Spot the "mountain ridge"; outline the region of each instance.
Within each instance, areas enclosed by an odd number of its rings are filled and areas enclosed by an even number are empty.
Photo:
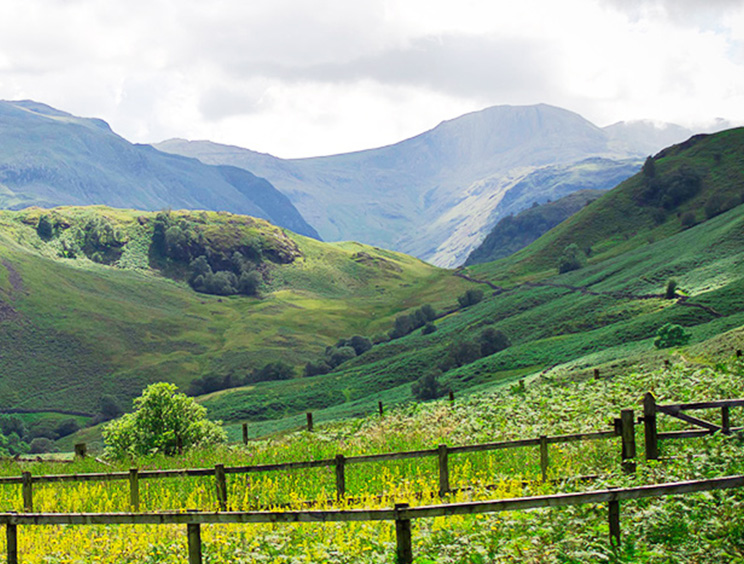
[[[171,208],[228,210],[266,219],[305,235],[318,238],[318,234],[305,220],[285,195],[276,190],[268,181],[242,169],[209,166],[193,158],[163,153],[149,145],[132,144],[111,130],[106,122],[93,118],[80,118],[34,101],[2,102],[0,108],[0,207],[18,209],[32,205],[44,206],[100,204],[149,210]]]
[[[628,149],[630,134],[622,135],[622,127],[616,127],[614,137],[576,113],[545,104],[531,106],[495,106],[442,122],[432,129],[402,141],[381,147],[344,154],[296,159],[284,159],[234,146],[221,146],[208,141],[189,141],[169,140],[153,145],[161,150],[192,156],[212,164],[227,163],[248,169],[268,178],[287,195],[327,240],[355,239],[409,253],[439,265],[451,267],[460,264],[500,218],[528,207],[535,201],[561,197],[553,185],[542,186],[518,209],[502,206],[501,201],[520,181],[547,166],[567,166],[593,157],[634,164],[618,180],[622,180],[640,168],[641,160],[649,152]],[[595,187],[596,181],[587,178],[588,184],[579,184],[575,189]]]

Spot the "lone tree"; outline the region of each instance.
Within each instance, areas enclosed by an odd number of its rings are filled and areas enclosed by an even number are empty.
[[[657,336],[654,342],[654,346],[659,349],[688,345],[691,335],[689,335],[681,325],[668,323],[659,328],[657,332]]]
[[[558,267],[559,273],[564,273],[579,269],[583,267],[586,261],[586,257],[583,251],[574,243],[570,243],[564,250],[558,262]]]
[[[160,382],[148,386],[140,397],[134,400],[135,410],[109,423],[103,430],[107,454],[116,458],[150,455],[160,453],[171,456],[196,445],[220,443],[226,441],[226,433],[219,423],[206,419],[206,409],[184,394],[177,392],[177,387],[170,383]]]

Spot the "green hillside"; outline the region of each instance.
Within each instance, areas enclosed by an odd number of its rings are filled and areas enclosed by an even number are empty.
[[[639,202],[646,184],[641,174],[620,185],[523,250],[508,258],[462,270],[461,275],[481,281],[485,299],[437,320],[435,331],[425,334],[421,330],[380,345],[326,375],[294,381],[295,387],[289,397],[275,384],[259,385],[249,390],[230,390],[204,400],[213,415],[229,420],[259,420],[300,409],[296,398],[314,399],[307,406],[319,409],[324,401],[335,405],[315,415],[322,420],[375,410],[378,400],[386,403],[413,400],[412,382],[433,372],[442,384],[459,394],[483,387],[498,386],[561,364],[577,373],[621,370],[623,362],[653,353],[657,331],[667,323],[682,325],[694,344],[744,324],[744,208],[737,199],[744,189],[744,130],[734,130],[713,136],[701,137],[656,156],[656,179],[664,188],[680,171],[693,167],[700,180],[696,193],[670,207]],[[586,266],[558,275],[557,263],[566,246],[573,242],[593,247]],[[462,344],[479,345],[488,329],[505,334],[512,346],[492,354],[468,354]],[[253,424],[256,434],[303,424],[300,414],[280,421]],[[717,210],[706,220],[705,207],[710,200],[724,202],[729,211]],[[674,299],[664,299],[668,280],[676,279],[678,291]],[[695,213],[695,225],[683,227],[680,219],[689,212]],[[666,214],[662,223],[652,217],[661,209]]]
[[[508,216],[500,220],[483,241],[480,246],[473,250],[466,261],[465,266],[494,261],[508,256],[527,246],[548,231],[605,193],[603,190],[579,190],[561,198],[554,202],[549,202],[542,205],[535,203],[529,208],[514,216]]]
[[[587,254],[589,263],[595,263],[681,232],[741,203],[744,196],[744,127],[710,135],[698,135],[683,143],[664,150],[653,158],[652,177],[649,172],[641,172],[622,183],[520,252],[503,261],[475,267],[472,271],[496,283],[512,283],[518,279],[531,279],[553,274],[560,256],[568,245],[575,244]]]
[[[0,211],[0,408],[95,413],[104,394],[117,397],[123,407],[151,381],[169,380],[185,389],[193,379],[207,375],[238,378],[271,362],[282,361],[298,369],[342,337],[388,330],[396,313],[430,302],[437,308],[453,307],[456,295],[473,285],[411,257],[353,243],[326,244],[285,231],[258,219],[216,212],[174,212],[159,214],[97,207]],[[258,296],[202,294],[189,287],[189,258],[204,252],[215,272],[234,267],[235,252],[259,281]],[[162,238],[168,250],[159,253],[156,245],[158,225],[165,215],[169,226]]]

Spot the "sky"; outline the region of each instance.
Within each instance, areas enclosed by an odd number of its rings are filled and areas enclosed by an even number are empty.
[[[744,2],[737,0],[209,0],[0,0],[0,100],[32,99],[81,116],[102,118],[130,142],[155,142],[174,137],[211,140],[290,158],[349,152],[394,143],[432,128],[442,121],[494,105],[551,104],[577,112],[600,127],[624,120],[651,119],[702,130],[719,118],[744,124]]]

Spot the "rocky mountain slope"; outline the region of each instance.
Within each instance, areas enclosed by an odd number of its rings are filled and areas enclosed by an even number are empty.
[[[33,101],[4,102],[0,102],[0,208],[19,209],[32,205],[46,206],[99,204],[144,210],[170,208],[224,210],[263,218],[301,234],[317,238],[318,234],[304,219],[287,197],[278,191],[267,181],[239,168],[227,166],[208,166],[196,160],[160,152],[147,145],[134,145],[117,135],[102,120],[79,118]]]
[[[642,158],[670,143],[668,136],[650,135],[653,125],[644,126],[642,135],[633,124],[619,124],[603,130],[575,113],[547,105],[521,107],[497,106],[450,120],[425,133],[393,145],[360,152],[323,157],[285,160],[245,149],[201,141],[170,140],[154,145],[160,150],[195,157],[209,164],[231,164],[265,177],[286,194],[325,240],[358,240],[412,254],[441,266],[458,266],[502,217],[521,211],[536,201],[544,202],[583,188],[608,189],[639,170]],[[667,128],[666,132],[679,142],[690,134],[681,128]]]

